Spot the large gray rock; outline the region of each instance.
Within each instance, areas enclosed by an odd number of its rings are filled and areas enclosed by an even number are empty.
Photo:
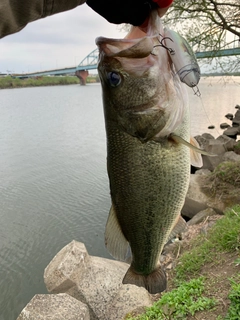
[[[232,126],[235,127],[239,127],[240,125],[240,119],[238,119],[234,118],[232,121]]]
[[[236,119],[240,120],[240,110],[237,110],[236,114],[235,112],[235,119]],[[238,109],[240,109],[239,107],[238,105]],[[237,107],[237,106],[236,105],[236,107]]]
[[[207,169],[211,171],[213,171],[216,166],[220,163],[222,162],[222,158],[224,153],[227,151],[233,150],[233,148],[236,142],[232,139],[228,137],[225,135],[220,136],[216,139],[209,134],[206,133],[200,136],[196,136],[195,138],[198,142],[201,148],[209,153],[209,155],[202,155],[203,163],[202,169]]]
[[[211,216],[216,215],[215,209],[214,211],[212,208],[208,208],[204,210],[197,213],[192,219],[187,222],[188,225],[193,225],[198,224],[205,220],[207,217]]]
[[[240,126],[240,110],[238,110],[235,114],[234,118],[232,120],[232,125],[233,127],[237,127]]]
[[[237,143],[235,140],[225,135],[220,135],[216,140],[220,141],[223,144],[225,151],[233,151],[234,147]]]
[[[229,113],[225,115],[226,118],[230,120],[234,119],[233,118],[233,114],[231,113]]]
[[[234,139],[236,139],[238,134],[240,134],[240,132],[239,127],[230,127],[226,129],[223,133],[225,135]]]
[[[239,162],[240,160],[240,155],[239,155],[232,151],[228,151],[230,152],[226,152],[223,157],[223,161]]]
[[[16,320],[90,320],[89,312],[87,306],[79,301],[70,296],[66,294],[59,294],[55,295],[47,294],[36,294],[22,311]]]
[[[220,126],[221,129],[225,129],[231,126],[227,123],[225,122],[223,123],[221,123]]]
[[[201,201],[192,199],[195,197],[189,198],[188,195],[185,199],[185,202],[181,211],[182,216],[186,217],[191,219],[192,218],[199,212],[208,208],[207,204],[206,204],[205,200]]]
[[[202,206],[201,210],[197,210],[199,211],[204,210],[209,207],[214,209],[218,214],[222,214],[223,212],[226,208],[226,204],[220,200],[214,197],[203,192],[203,189],[205,185],[205,176],[191,174],[190,179],[189,187],[186,198],[186,201],[192,202],[196,204],[196,203]]]
[[[65,292],[77,299],[88,305],[90,313],[91,319],[108,319],[106,313],[107,307],[122,285],[122,280],[129,266],[129,265],[125,263],[107,259],[89,256],[84,244],[75,241],[73,241],[66,246],[57,254],[46,268],[44,274],[44,281],[49,292],[54,293]]]
[[[206,155],[202,155],[203,163],[202,169],[207,169],[213,171],[217,165],[221,163],[223,160],[223,155],[228,151],[234,151],[234,146],[238,143],[233,139],[224,134],[220,136],[216,139],[210,134],[204,133],[204,134],[200,136],[196,136],[195,138],[198,142],[201,148],[206,151],[210,154],[210,156]],[[211,155],[215,155],[216,156],[211,156]]]
[[[214,140],[215,139],[214,136],[208,133],[204,133],[203,132],[202,137],[208,140]]]
[[[190,177],[189,186],[188,190],[187,195],[188,198],[198,202],[200,203],[204,203],[205,204],[207,202],[208,198],[202,191],[201,189],[202,185],[202,181],[205,181],[200,177],[202,176],[198,175],[191,174]]]
[[[127,314],[134,310],[139,308],[151,306],[153,302],[152,301],[150,294],[143,288],[128,284],[129,285],[122,285],[117,294],[110,304],[106,313],[106,318],[103,319],[112,320],[120,320],[124,318],[126,314]]]
[[[222,142],[216,139],[215,140],[211,139],[213,140],[209,140],[207,145],[205,147],[205,151],[206,151],[215,156],[210,156],[204,155],[202,156],[203,160],[203,164],[202,168],[204,169],[208,169],[212,171],[213,171],[216,166],[221,162],[222,162],[222,157],[226,150]]]
[[[210,136],[209,139],[205,137],[202,135],[198,135],[194,137],[197,141],[201,149],[202,148],[204,151],[205,149],[205,147],[209,144]],[[215,140],[214,138],[213,136],[213,140]],[[206,133],[205,136],[207,135]]]
[[[108,319],[106,316],[106,310],[108,305],[117,293],[122,284],[123,278],[129,266],[128,264],[121,262],[102,258],[98,257],[91,257],[91,264],[88,276],[85,280],[80,282],[77,287],[78,289],[76,296],[77,297],[79,293],[84,295],[87,303],[93,312],[97,319]],[[71,294],[71,291],[68,292]],[[74,290],[72,293],[74,294]]]

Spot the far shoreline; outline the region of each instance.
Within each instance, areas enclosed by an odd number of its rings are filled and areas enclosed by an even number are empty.
[[[29,78],[20,79],[10,75],[4,76],[0,76],[0,89],[26,88],[34,87],[47,86],[71,85],[76,84],[80,84],[80,80],[75,76],[43,76],[39,77]],[[200,83],[209,83],[211,84],[221,82],[226,84],[231,83],[235,83],[240,84],[240,75],[209,75],[203,74],[200,79]],[[98,75],[89,75],[86,80],[86,84],[96,83],[100,83],[100,79],[99,79]]]
[[[30,78],[20,79],[9,75],[7,76],[0,77],[0,89],[24,88],[33,87],[47,86],[68,85],[77,84],[81,85],[79,79],[75,76],[44,76],[32,78]],[[88,76],[86,80],[87,84],[92,83],[96,83],[100,82],[98,76],[90,76],[92,75]]]

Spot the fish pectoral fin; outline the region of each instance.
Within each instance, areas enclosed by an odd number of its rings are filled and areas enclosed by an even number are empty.
[[[215,154],[213,154],[201,149],[200,148],[198,143],[195,138],[191,137],[190,139],[190,143],[185,140],[179,136],[173,133],[168,136],[177,143],[181,143],[190,148],[190,150],[191,164],[197,167],[201,167],[203,165],[201,156],[197,154],[201,154],[209,156],[218,156]]]
[[[159,293],[165,290],[167,286],[167,281],[165,272],[163,270],[159,264],[158,266],[154,271],[147,275],[138,274],[131,265],[123,279],[123,284],[132,284],[140,287],[144,287],[149,293],[154,294]]]
[[[195,147],[197,149],[190,148],[190,161],[192,166],[199,167],[199,168],[203,166],[203,162],[201,154],[196,150],[201,150],[199,145],[196,139],[192,137],[190,137],[190,142],[191,146]]]
[[[168,136],[172,139],[177,143],[179,143],[183,144],[193,150],[197,152],[198,153],[209,156],[218,156],[215,154],[213,154],[201,149],[198,143],[195,138],[191,137],[190,139],[190,143],[185,140],[179,136],[173,133],[172,133]]]
[[[112,204],[107,222],[105,232],[105,244],[110,254],[115,258],[119,260],[124,261],[128,260],[131,255],[131,251],[130,246],[128,242],[122,232],[122,230],[119,224],[113,205]]]
[[[175,222],[172,229],[170,234],[166,242],[166,243],[172,239],[176,236],[184,231],[187,225],[186,221],[183,219],[181,215],[179,215],[175,221]]]

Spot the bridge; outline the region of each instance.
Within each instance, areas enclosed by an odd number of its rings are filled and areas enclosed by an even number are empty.
[[[35,72],[31,73],[18,74],[14,74],[15,77],[22,78],[36,77],[45,76],[57,76],[64,75],[73,74],[79,78],[81,85],[85,85],[87,76],[89,75],[88,70],[92,70],[97,69],[98,55],[98,47],[90,53],[76,66],[59,69],[48,70]],[[240,48],[233,48],[227,49],[217,51],[213,51],[197,52],[195,54],[198,60],[199,59],[219,57],[232,56],[240,55]]]
[[[58,69],[54,69],[41,71],[37,71],[32,73],[14,74],[13,76],[21,79],[33,77],[50,76],[51,76],[74,75],[78,77],[81,85],[85,85],[86,83],[86,79],[88,75],[88,70],[92,70],[97,69],[98,55],[98,50],[97,48],[91,52],[76,66],[69,67]]]

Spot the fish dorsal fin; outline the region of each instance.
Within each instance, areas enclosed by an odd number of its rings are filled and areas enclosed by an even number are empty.
[[[175,221],[175,223],[169,236],[167,240],[167,242],[174,238],[177,235],[183,232],[185,229],[187,225],[185,220],[183,219],[181,215],[179,215]]]
[[[201,149],[200,148],[198,142],[192,137],[191,136],[190,143],[185,140],[179,136],[173,133],[168,136],[175,141],[175,142],[183,144],[188,147],[190,148],[191,162],[191,164],[197,167],[201,167],[202,165],[202,159],[200,155],[197,154],[201,154],[209,156],[216,156],[218,155],[214,154],[208,152]]]
[[[105,232],[105,244],[110,254],[115,258],[122,261],[126,261],[129,257],[130,253],[130,247],[128,242],[123,234],[116,215],[113,205],[112,204],[107,222]]]

